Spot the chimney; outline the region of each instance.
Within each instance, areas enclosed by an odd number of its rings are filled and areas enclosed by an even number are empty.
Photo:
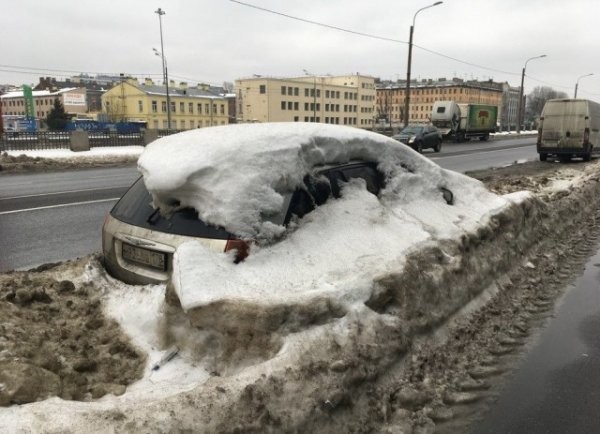
[[[150,78],[145,78],[144,81],[144,85],[149,86],[154,85],[154,83],[152,79]]]

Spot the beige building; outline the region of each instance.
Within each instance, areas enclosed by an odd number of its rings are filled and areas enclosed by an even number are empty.
[[[236,80],[235,85],[236,94],[237,116],[239,122],[316,122],[333,124],[348,125],[360,128],[372,128],[374,122],[376,95],[374,77],[358,75],[344,76],[306,76],[290,78],[276,78],[258,77]]]
[[[166,85],[156,85],[151,79],[147,79],[141,84],[134,79],[126,79],[105,93],[102,97],[102,108],[109,121],[141,121],[147,123],[148,128],[159,129],[168,129],[168,117]],[[226,98],[208,91],[208,85],[189,86],[183,82],[176,86],[175,81],[170,81],[169,90],[171,129],[182,130],[229,124],[228,105]]]
[[[411,83],[409,114],[409,123],[429,123],[434,101],[452,100],[458,103],[478,103],[498,106],[498,119],[502,118],[503,95],[506,84],[489,81],[464,81],[460,79],[447,80],[441,79],[437,80],[423,80],[419,82]],[[406,92],[406,82],[377,86],[377,119],[384,119],[387,124],[395,127],[403,124],[404,100]]]
[[[54,106],[55,99],[58,98],[64,107],[66,114],[74,115],[87,112],[86,93],[86,88],[67,88],[55,91],[41,90],[32,92],[34,114],[36,119],[45,119]],[[26,116],[26,103],[22,90],[10,92],[0,96],[3,115]]]

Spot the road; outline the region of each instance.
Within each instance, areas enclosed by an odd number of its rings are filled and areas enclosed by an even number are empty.
[[[24,269],[50,262],[56,262],[81,256],[101,250],[101,227],[104,217],[118,199],[139,175],[135,166],[121,168],[107,168],[15,175],[4,175],[0,177],[0,272],[12,269]],[[423,153],[442,167],[461,172],[507,165],[514,162],[537,158],[534,136],[519,139],[493,140],[487,142],[445,143],[440,153],[427,152]]]
[[[0,271],[33,267],[44,263],[60,261],[86,255],[101,250],[101,242],[100,229],[105,215],[138,175],[135,166],[124,168],[107,168],[4,176],[0,177]]]
[[[497,401],[479,423],[469,429],[473,433],[501,434],[510,433],[575,433],[579,434],[599,432],[600,416],[598,404],[600,400],[600,377],[597,372],[600,361],[600,294],[598,290],[600,283],[600,250],[587,262],[583,275],[569,288],[561,304],[535,343],[534,347],[525,355],[513,377],[500,395]]]

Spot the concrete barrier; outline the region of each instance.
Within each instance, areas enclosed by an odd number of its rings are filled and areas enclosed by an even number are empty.
[[[70,148],[72,152],[89,151],[90,149],[88,132],[81,130],[77,130],[70,133]]]
[[[159,138],[158,131],[159,130],[153,129],[148,129],[144,130],[143,135],[144,144],[147,145],[155,140]]]

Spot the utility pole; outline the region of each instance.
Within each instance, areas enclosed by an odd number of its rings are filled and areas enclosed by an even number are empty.
[[[166,87],[167,111],[167,129],[170,130],[171,128],[171,110],[170,101],[169,88],[168,69],[164,53],[163,37],[162,26],[162,16],[166,14],[160,7],[155,12],[159,17],[160,34],[161,44],[161,52],[163,71],[163,75]]]
[[[443,3],[443,1],[438,1],[430,5],[417,10],[413,17],[412,24],[410,28],[409,41],[408,57],[407,68],[407,77],[405,93],[404,110],[404,127],[408,126],[409,120],[410,89],[411,71],[413,37],[416,15],[421,11],[438,5]]]

